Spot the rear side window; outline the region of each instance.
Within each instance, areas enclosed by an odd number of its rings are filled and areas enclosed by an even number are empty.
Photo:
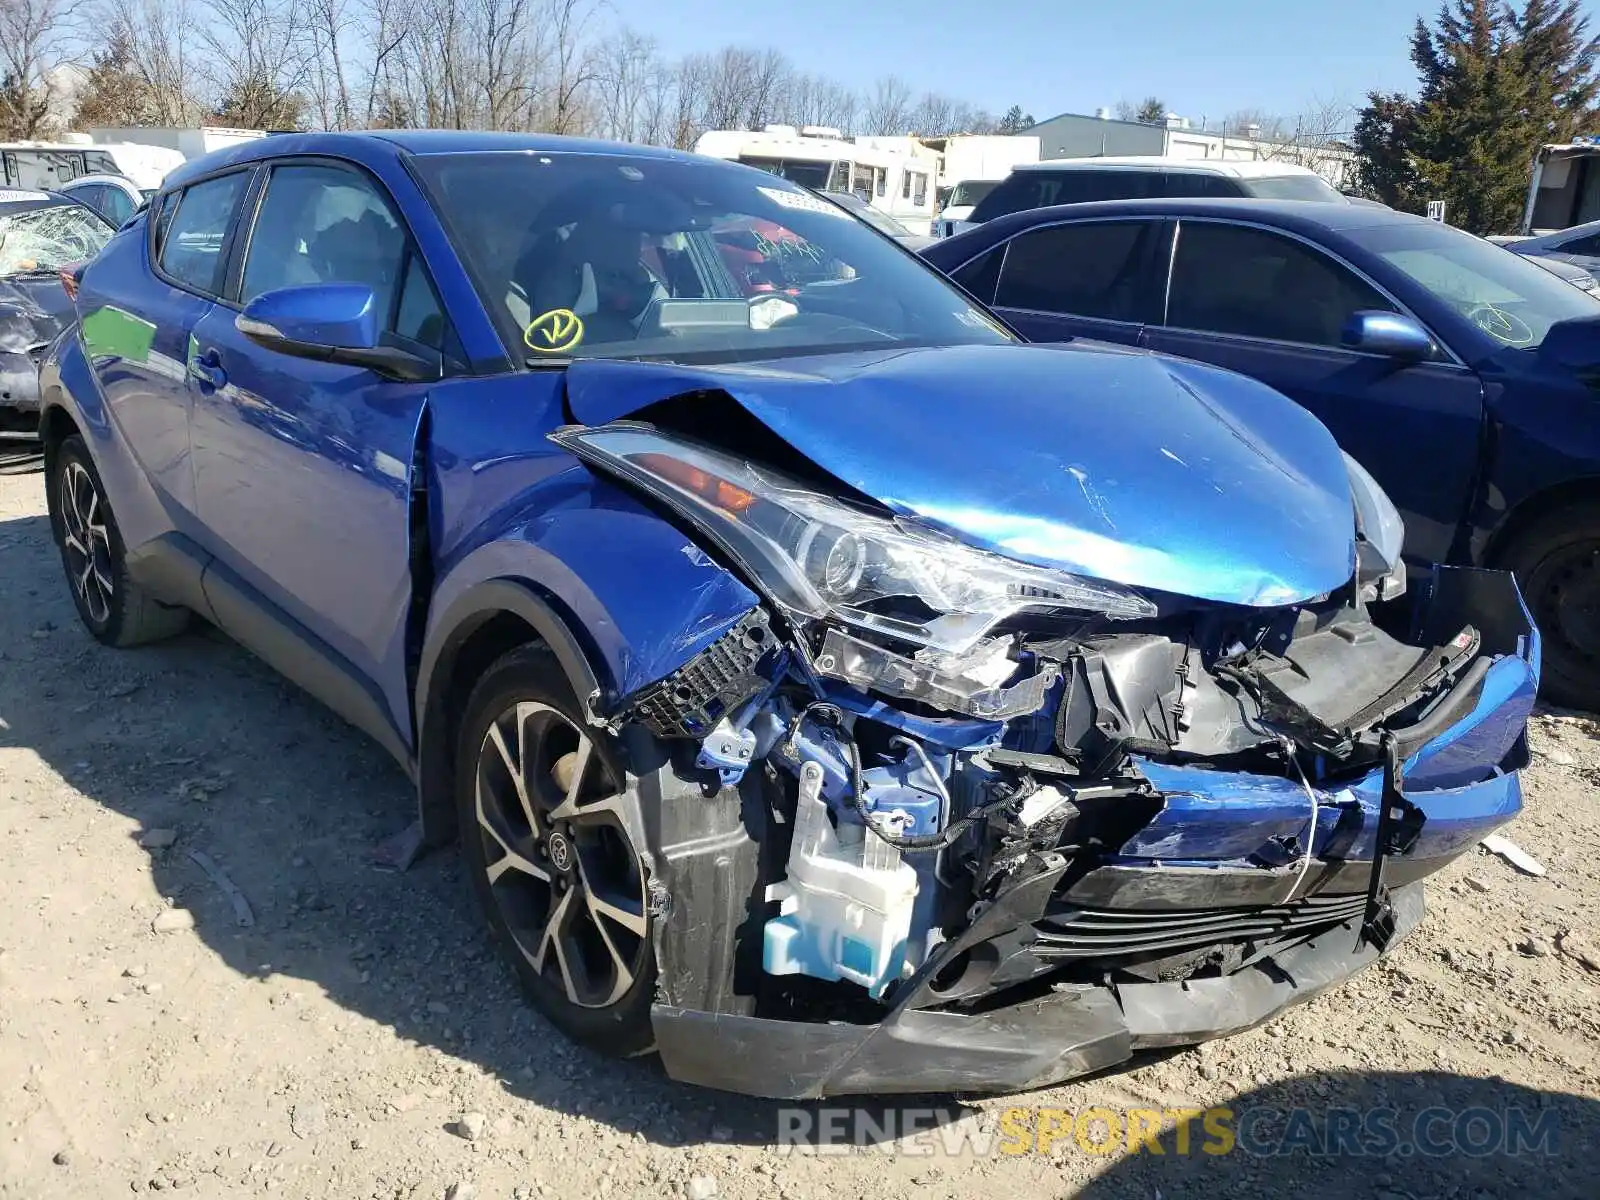
[[[99,203],[95,205],[111,222],[119,227],[131,217],[135,210],[135,204],[131,197],[119,187],[104,185],[100,188]]]
[[[227,233],[249,178],[249,171],[239,171],[192,185],[181,193],[166,200],[160,217],[164,228],[158,243],[159,262],[164,273],[174,280],[197,291],[211,295],[219,294],[222,287]]]
[[[1114,200],[1150,198],[1161,194],[1160,172],[1138,169],[1085,168],[1065,171],[1016,171],[975,208],[972,219],[978,223],[1011,213],[1058,205]]]
[[[1571,240],[1556,247],[1560,253],[1583,255],[1595,255],[1600,254],[1600,234],[1593,234],[1588,236]]]
[[[1365,310],[1393,311],[1393,304],[1360,277],[1322,253],[1298,241],[1264,229],[1213,222],[1183,222],[1173,260],[1167,324],[1175,328],[1330,347],[1340,346],[1342,330],[1353,313]]]
[[[1193,171],[1173,171],[1166,174],[1164,195],[1174,198],[1239,198],[1247,194],[1237,179],[1213,173]]]
[[[1011,241],[995,297],[995,306],[1117,321],[1135,321],[1141,318],[1141,278],[1149,247],[1160,229],[1157,221],[1095,221],[1041,228],[1020,235]]]

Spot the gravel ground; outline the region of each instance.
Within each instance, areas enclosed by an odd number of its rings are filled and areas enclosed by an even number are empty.
[[[1549,714],[1537,719],[1525,814],[1508,832],[1548,867],[1547,878],[1526,877],[1487,853],[1471,854],[1433,880],[1427,921],[1387,962],[1260,1031],[1043,1093],[965,1105],[950,1097],[849,1108],[874,1144],[838,1153],[783,1153],[780,1106],[676,1086],[650,1060],[613,1064],[565,1045],[524,1005],[487,944],[454,851],[435,854],[401,876],[369,867],[365,852],[411,818],[410,788],[381,752],[217,635],[205,631],[132,653],[101,649],[78,626],[48,534],[40,475],[21,464],[0,465],[0,1196],[78,1199],[173,1191],[195,1196],[376,1197],[681,1197],[966,1196],[1323,1196],[1403,1199],[1595,1195],[1592,1160],[1600,1145],[1600,737],[1592,718]],[[1397,1109],[1401,1126],[1422,1107],[1521,1113],[1555,1138],[1525,1156],[1203,1154],[1169,1128],[1152,1147],[1097,1153],[1098,1123],[1042,1152],[1008,1154],[982,1143],[1007,1121],[1061,1122],[1062,1112],[1006,1116],[1014,1105],[1054,1111],[1229,1107],[1237,1124],[1264,1110]],[[889,1142],[870,1135],[897,1120],[926,1120],[935,1108],[937,1134]],[[212,872],[236,888],[254,922],[241,927],[233,898]]]

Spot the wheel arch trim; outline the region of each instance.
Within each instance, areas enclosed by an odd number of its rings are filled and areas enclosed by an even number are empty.
[[[509,615],[523,622],[556,657],[590,723],[597,722],[592,703],[601,688],[585,647],[565,617],[551,603],[525,583],[496,577],[468,586],[432,616],[420,658],[416,691],[418,811],[425,846],[447,843],[455,832],[453,797],[455,748],[451,743],[455,725],[449,706],[456,664],[462,648],[493,619]]]

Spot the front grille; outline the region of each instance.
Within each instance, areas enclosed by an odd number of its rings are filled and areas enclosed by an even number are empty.
[[[1039,959],[1058,960],[1142,957],[1244,942],[1274,942],[1312,934],[1362,917],[1367,897],[1361,893],[1310,897],[1287,905],[1270,907],[1147,911],[1060,907],[1050,912],[1036,925],[1037,939],[1031,949]]]

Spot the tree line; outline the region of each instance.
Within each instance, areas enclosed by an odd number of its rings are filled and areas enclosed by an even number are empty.
[[[827,126],[862,135],[1015,132],[1032,121],[1017,107],[1000,117],[953,96],[923,91],[892,74],[862,92],[797,67],[781,50],[732,46],[673,59],[650,37],[605,20],[601,0],[0,0],[0,138],[37,138],[73,127],[213,124],[266,129],[402,127],[515,130],[584,135],[687,148],[708,128],[760,128],[769,123]]]

